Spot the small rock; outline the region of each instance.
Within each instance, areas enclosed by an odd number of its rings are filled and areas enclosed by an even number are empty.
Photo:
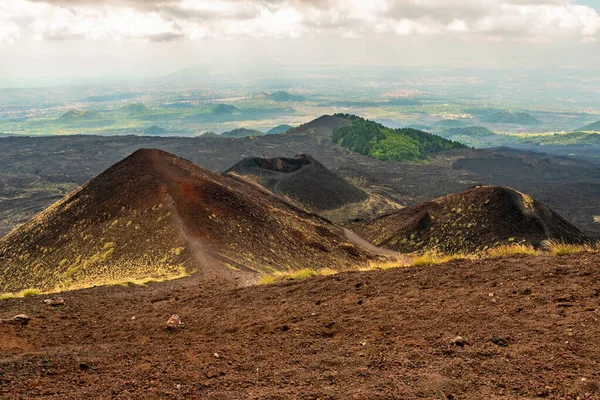
[[[80,370],[85,371],[89,370],[90,366],[84,363],[80,363],[79,366]]]
[[[220,358],[219,352],[218,354],[216,351],[213,355],[214,357],[218,359],[219,358]]]
[[[166,324],[166,329],[170,330],[174,330],[180,328],[182,328],[184,324],[183,323],[181,319],[177,314],[173,314],[168,320]]]
[[[467,340],[461,336],[456,336],[452,341],[453,344],[460,347],[464,347],[467,343]]]
[[[494,336],[491,340],[493,343],[501,347],[507,347],[508,345],[508,341],[504,338],[498,336]]]
[[[43,301],[45,305],[46,304],[52,306],[60,306],[65,304],[65,300],[62,298],[59,297],[55,298],[46,299]]]
[[[19,324],[23,326],[27,325],[29,323],[30,319],[27,315],[23,314],[20,314],[8,319],[0,319],[0,323],[1,322],[12,324]]]

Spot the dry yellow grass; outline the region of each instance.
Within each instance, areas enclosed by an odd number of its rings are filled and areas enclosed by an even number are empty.
[[[264,275],[259,279],[258,284],[264,285],[276,283],[284,281],[293,280],[303,280],[311,277],[318,276],[328,276],[337,274],[339,271],[330,268],[326,268],[319,270],[306,268],[301,270],[284,272],[278,271],[271,274]]]
[[[551,255],[555,256],[559,256],[578,253],[585,252],[594,252],[598,251],[598,244],[594,245],[590,244],[572,244],[566,243],[562,241],[556,240],[548,240],[543,243],[542,247],[546,251]]]
[[[434,265],[448,262],[453,260],[460,259],[470,259],[477,258],[477,255],[455,254],[445,254],[435,251],[431,251],[420,255],[413,256],[410,266],[423,266]]]
[[[508,257],[506,256],[521,255],[536,256],[540,253],[530,245],[526,244],[512,244],[510,245],[503,245],[492,248],[487,250],[487,251],[484,255],[491,258]]]
[[[3,300],[17,298],[25,298],[30,296],[42,294],[41,293],[38,289],[29,288],[16,293],[6,293],[0,294],[0,301]]]

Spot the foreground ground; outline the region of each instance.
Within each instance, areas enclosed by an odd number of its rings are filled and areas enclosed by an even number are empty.
[[[598,398],[600,394],[600,255],[583,254],[552,258],[543,257],[454,262],[435,266],[342,274],[276,285],[236,288],[216,283],[198,283],[194,277],[140,287],[105,287],[61,294],[67,304],[53,308],[42,301],[50,296],[37,296],[0,302],[0,320],[24,313],[32,319],[26,327],[0,321],[0,398],[47,398],[51,399],[110,398],[203,398],[210,399],[269,398],[331,399],[446,398]],[[179,314],[186,327],[171,332],[164,329],[170,314]],[[464,347],[452,343],[458,334],[466,340]]]

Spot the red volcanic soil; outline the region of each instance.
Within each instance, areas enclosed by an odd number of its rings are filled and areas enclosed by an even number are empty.
[[[207,399],[474,399],[509,398],[594,399],[600,397],[600,255],[583,254],[561,257],[513,258],[471,261],[454,261],[443,265],[368,272],[352,272],[275,285],[234,289],[192,277],[140,287],[103,287],[63,293],[66,305],[53,307],[42,302],[48,295],[0,301],[0,399],[202,398]],[[184,328],[168,330],[164,326],[171,315],[179,314]],[[32,319],[24,326],[3,321],[23,312]]]

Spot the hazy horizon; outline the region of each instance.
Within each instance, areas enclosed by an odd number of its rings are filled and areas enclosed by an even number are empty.
[[[48,0],[44,1],[2,0],[0,4],[0,85],[14,87],[33,78],[49,78],[68,83],[83,78],[128,78],[161,76],[198,65],[214,68],[230,64],[260,68],[292,65],[385,66],[405,66],[498,69],[526,68],[565,69],[593,69],[600,61],[600,1],[542,0],[495,0],[487,2],[426,0],[329,1],[309,0],[213,0],[201,2],[182,0],[158,1],[100,1]]]

